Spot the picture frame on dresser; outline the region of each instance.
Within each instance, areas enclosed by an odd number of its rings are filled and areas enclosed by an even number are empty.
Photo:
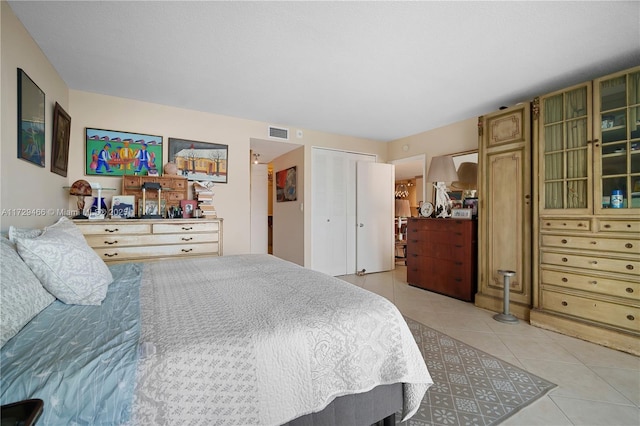
[[[194,212],[197,207],[197,201],[195,200],[182,200],[181,202],[181,206],[183,213],[183,218],[193,218],[193,216]]]
[[[111,218],[116,219],[132,218],[135,217],[135,196],[131,195],[116,195],[112,197],[111,214]]]

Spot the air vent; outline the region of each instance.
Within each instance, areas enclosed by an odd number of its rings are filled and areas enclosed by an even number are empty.
[[[271,126],[269,126],[269,137],[274,138],[288,140],[288,134],[289,130],[284,128],[279,128]]]

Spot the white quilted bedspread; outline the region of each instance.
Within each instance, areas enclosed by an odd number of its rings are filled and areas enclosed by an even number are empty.
[[[244,255],[146,263],[141,290],[142,325],[141,350],[133,415],[133,423],[147,425],[277,425],[302,415],[321,410],[337,396],[367,391],[381,384],[404,382],[404,419],[413,416],[432,381],[424,361],[402,316],[392,303],[379,296],[342,281],[266,255]]]

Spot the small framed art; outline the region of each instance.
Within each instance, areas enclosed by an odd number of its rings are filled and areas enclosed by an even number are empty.
[[[183,211],[183,218],[192,218],[195,210],[197,206],[197,201],[195,200],[181,200],[181,207]]]
[[[17,153],[18,158],[25,160],[41,167],[45,167],[45,94],[22,69],[18,68],[18,142]]]
[[[117,195],[112,197],[111,218],[131,218],[135,217],[135,196],[131,195]]]
[[[54,109],[52,146],[51,161],[51,172],[67,177],[67,170],[68,166],[71,118],[61,106],[56,102]]]

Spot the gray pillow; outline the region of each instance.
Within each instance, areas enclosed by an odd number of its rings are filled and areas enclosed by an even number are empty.
[[[45,288],[58,299],[67,304],[92,305],[99,305],[106,296],[108,286],[113,280],[112,274],[104,262],[87,244],[82,233],[74,223],[64,216],[55,224],[45,228],[41,235],[34,238],[17,237],[16,242],[18,253],[35,274]]]
[[[15,335],[34,317],[45,308],[51,304],[55,299],[50,293],[45,290],[38,279],[17,253],[13,244],[6,238],[0,236],[0,270],[0,347]]]

